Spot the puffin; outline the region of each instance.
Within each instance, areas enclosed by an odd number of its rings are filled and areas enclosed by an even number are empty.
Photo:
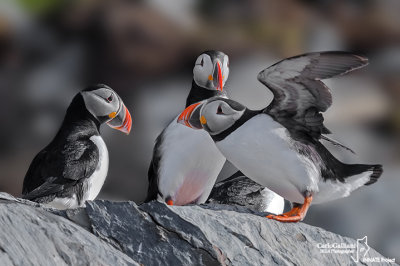
[[[336,159],[323,144],[322,140],[328,141],[346,150],[350,149],[326,135],[332,133],[324,124],[323,113],[332,105],[332,96],[330,90],[321,80],[345,74],[368,65],[368,59],[362,56],[345,52],[315,52],[301,55],[285,59],[261,71],[258,75],[258,80],[271,90],[274,97],[269,106],[261,110],[251,110],[236,101],[215,96],[199,105],[191,105],[184,111],[186,115],[178,122],[193,128],[203,128],[212,138],[223,155],[245,175],[261,185],[270,189],[293,203],[293,208],[288,212],[278,215],[268,215],[267,218],[283,222],[298,222],[303,220],[311,203],[316,204],[346,197],[353,191],[364,185],[370,185],[376,182],[384,171],[381,164],[348,164]]]
[[[177,122],[178,117],[175,117],[160,134],[156,139],[152,158],[148,172],[148,179],[149,183],[147,196],[145,202],[156,200],[164,202],[170,205],[178,205],[197,204],[204,203],[207,199],[216,180],[226,160],[225,158],[216,147],[211,137],[206,132],[192,129]],[[229,59],[227,55],[220,51],[211,50],[203,52],[196,60],[193,70],[193,77],[191,89],[186,101],[186,107],[195,104],[200,104],[200,102],[215,96],[227,97],[223,89],[229,74]]]
[[[109,160],[108,151],[105,143],[100,134],[100,126],[105,123],[109,126],[126,134],[130,133],[132,122],[131,115],[118,94],[108,86],[100,84],[90,86],[76,94],[68,108],[60,129],[52,141],[34,157],[24,179],[22,192],[23,198],[40,203],[46,206],[58,209],[69,209],[83,206],[86,200],[94,200],[100,192],[108,172]]]
[[[283,213],[285,209],[289,210],[291,206],[290,202],[284,200],[283,198],[267,188],[261,186],[238,171],[230,177],[216,183],[212,190],[210,195],[206,203],[211,203],[242,206],[257,212],[265,212],[275,214],[279,214]]]

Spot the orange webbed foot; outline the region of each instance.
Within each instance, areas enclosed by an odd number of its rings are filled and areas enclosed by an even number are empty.
[[[267,215],[266,218],[276,220],[282,222],[298,222],[302,221],[305,217],[312,200],[312,196],[306,196],[304,200],[304,201],[303,205],[294,207],[289,211],[280,215]]]

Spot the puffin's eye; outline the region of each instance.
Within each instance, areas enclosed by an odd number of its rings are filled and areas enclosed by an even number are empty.
[[[200,64],[202,67],[204,64],[204,58],[202,58]]]
[[[113,95],[110,95],[107,99],[108,102],[111,102],[113,99]]]
[[[218,106],[217,113],[215,114],[223,114],[223,112],[221,106]]]

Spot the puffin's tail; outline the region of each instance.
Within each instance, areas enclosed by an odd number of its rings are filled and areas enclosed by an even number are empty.
[[[365,185],[370,185],[374,183],[379,179],[383,172],[382,165],[378,164],[371,165],[367,164],[347,164],[340,161],[336,158],[321,144],[316,146],[318,154],[320,155],[322,160],[325,164],[321,168],[321,172],[323,179],[319,184],[320,195],[324,195],[319,200],[313,199],[314,203],[320,203],[328,200],[332,200],[349,196],[351,192]],[[326,182],[329,180],[333,182]]]
[[[316,197],[313,201],[313,203],[319,203],[349,196],[351,192],[365,185],[370,185],[376,182],[379,178],[383,172],[382,165],[351,164],[345,164],[341,163],[340,167],[336,168],[336,180],[340,182],[326,182],[327,180],[323,181],[319,183],[319,194],[324,196],[318,199]]]
[[[376,182],[382,174],[383,173],[383,169],[382,165],[378,164],[376,165],[369,165],[369,167],[367,171],[371,171],[372,169],[372,175],[371,173],[369,181],[364,184],[365,185],[370,185]]]
[[[383,169],[382,165],[378,164],[374,165],[360,164],[347,164],[339,162],[341,165],[342,163],[341,171],[342,169],[341,173],[343,176],[344,174],[343,179],[347,179],[356,176],[361,176],[368,177],[365,175],[369,174],[369,179],[363,184],[359,184],[362,185],[370,185],[376,182],[382,174],[383,173]]]
[[[353,179],[357,176],[363,179],[364,183],[357,182],[359,186],[364,185],[370,185],[376,182],[383,173],[383,169],[382,165],[378,164],[371,165],[367,164],[347,164],[340,161],[334,156],[330,153],[326,147],[319,142],[316,142],[316,150],[321,157],[322,161],[326,162],[325,166],[322,170],[322,175],[324,179],[338,180],[344,184],[349,179]]]

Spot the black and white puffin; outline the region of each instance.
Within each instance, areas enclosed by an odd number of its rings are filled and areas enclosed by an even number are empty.
[[[265,212],[275,214],[279,214],[283,213],[285,209],[290,210],[290,202],[284,200],[283,198],[267,188],[264,187],[245,176],[239,171],[226,179],[217,182],[213,188],[207,201],[207,203],[215,203],[219,204],[243,206],[254,211],[261,212]]]
[[[298,222],[304,218],[311,202],[320,203],[348,196],[354,190],[362,186],[375,183],[383,172],[382,165],[346,164],[336,159],[319,140],[324,139],[348,150],[345,146],[323,135],[331,132],[324,126],[322,112],[326,111],[333,101],[329,88],[321,80],[344,74],[367,65],[369,60],[361,56],[342,52],[322,52],[301,55],[283,60],[258,73],[258,79],[272,91],[274,96],[273,100],[267,108],[257,111],[250,110],[241,104],[229,99],[215,97],[197,106],[190,106],[183,112],[187,114],[180,122],[194,128],[203,128],[209,133],[224,156],[249,178],[270,189],[295,204],[292,210],[281,215],[269,215],[268,218],[284,222]]]
[[[149,183],[148,192],[145,202],[157,199],[165,202],[170,205],[184,205],[192,203],[204,203],[207,199],[216,180],[226,160],[216,147],[209,135],[205,132],[192,129],[177,123],[177,116],[161,133],[157,138],[153,152],[153,157],[149,167],[148,176]],[[192,86],[186,102],[186,107],[195,104],[200,104],[200,102],[215,96],[219,96],[226,97],[223,88],[229,74],[229,59],[227,55],[219,51],[206,51],[199,56],[196,61],[193,70],[193,77]]]
[[[76,95],[68,108],[62,125],[55,137],[43,150],[39,152],[33,160],[28,170],[23,183],[23,198],[45,204],[53,208],[64,209],[82,206],[86,200],[94,200],[100,191],[107,175],[109,163],[108,150],[99,132],[101,124],[106,124],[129,135],[132,123],[130,113],[117,93],[106,85],[95,85],[87,88]]]

